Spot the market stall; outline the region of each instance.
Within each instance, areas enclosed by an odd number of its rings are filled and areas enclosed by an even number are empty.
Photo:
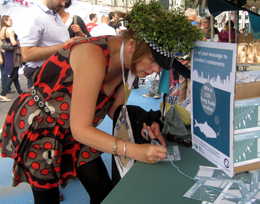
[[[260,43],[255,41],[251,34],[238,35],[237,43],[230,43],[196,42],[193,52],[193,62],[191,74],[192,88],[191,94],[192,96],[192,128],[193,148],[232,177],[234,174],[246,171],[256,170],[260,168],[260,156],[259,152],[260,148],[259,142],[260,134],[259,120],[260,116],[260,93],[258,92],[259,80],[259,72],[253,74],[236,71],[236,66],[247,65],[251,65],[260,66],[260,62],[259,57]],[[244,10],[248,11],[253,29],[258,30],[258,23],[252,20],[252,18],[259,19],[259,15],[245,8],[231,2],[224,0],[208,0],[208,7],[211,14],[215,16],[224,11]],[[197,127],[201,127],[200,132]]]

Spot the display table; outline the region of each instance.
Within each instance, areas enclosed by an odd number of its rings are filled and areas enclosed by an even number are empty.
[[[120,182],[116,186],[105,199],[102,204],[150,204],[173,204],[171,203],[186,204],[201,203],[201,201],[186,198],[182,196],[192,187],[195,182],[181,174],[170,162],[159,162],[155,164],[149,164],[137,162],[134,165]],[[181,161],[175,161],[174,164],[183,172],[193,178],[197,173],[199,166],[215,166],[190,147],[188,148],[179,146],[181,157]],[[167,145],[178,145],[175,143],[170,143],[166,141]]]

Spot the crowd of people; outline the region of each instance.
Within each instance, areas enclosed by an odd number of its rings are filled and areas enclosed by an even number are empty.
[[[211,16],[207,16],[202,19],[199,15],[198,17],[196,10],[191,8],[188,8],[185,12],[185,14],[192,25],[198,28],[201,28],[203,35],[202,41],[207,41],[212,39],[211,33],[212,34],[213,32],[213,40],[216,42],[229,42],[229,25],[230,23],[231,31],[231,43],[235,43],[235,32],[234,25],[233,21],[230,20],[225,23],[225,27],[219,32],[218,28],[214,25],[216,24],[216,19],[211,19],[212,17]],[[179,76],[179,81],[178,85],[179,93],[177,104],[182,106],[185,107],[190,103],[190,79],[185,78],[180,75]],[[181,56],[180,62],[184,65],[189,69],[191,68],[190,56],[186,54]],[[213,27],[211,27],[211,20],[213,20]],[[172,90],[175,91],[176,93],[176,90]]]
[[[16,186],[23,182],[29,183],[32,189],[35,204],[49,203],[56,204],[61,200],[59,185],[64,188],[74,177],[79,179],[90,196],[92,204],[101,203],[113,187],[110,177],[100,156],[102,152],[151,164],[156,163],[166,157],[165,142],[160,132],[161,124],[159,119],[160,115],[145,111],[139,107],[128,106],[127,109],[138,118],[139,124],[132,130],[136,133],[137,140],[146,138],[143,132],[146,129],[151,139],[158,139],[162,145],[153,145],[149,143],[139,144],[110,135],[96,128],[106,115],[112,119],[119,114],[121,107],[126,103],[125,94],[128,79],[131,85],[136,77],[142,79],[154,73],[158,77],[162,68],[169,70],[173,59],[171,52],[174,48],[170,47],[166,50],[155,42],[148,44],[142,39],[136,37],[136,25],[130,26],[126,29],[122,29],[118,18],[131,22],[135,17],[130,13],[112,12],[107,16],[102,16],[100,26],[96,13],[89,14],[90,22],[86,25],[79,16],[72,16],[64,10],[71,5],[71,0],[41,0],[26,12],[22,31],[18,37],[12,29],[12,20],[10,16],[4,15],[1,19],[0,38],[11,43],[16,49],[2,51],[0,57],[2,88],[0,99],[8,102],[12,101],[5,95],[13,92],[10,87],[13,82],[19,95],[12,105],[7,115],[0,139],[1,157],[10,157],[14,159],[12,185]],[[199,30],[202,26],[205,39],[210,38],[209,21],[207,17],[202,20],[190,9],[186,14],[190,22]],[[21,90],[19,82],[18,70],[24,62],[24,74],[28,80],[28,90]],[[154,77],[151,91],[143,97],[160,98],[162,94],[158,93],[159,79]],[[189,81],[185,79],[180,85],[185,84],[183,102],[189,95]],[[223,42],[229,30],[225,29],[220,35]],[[183,64],[189,69],[190,64],[189,60],[183,60]],[[22,57],[18,63],[14,61],[19,53]],[[172,39],[171,33],[167,33],[168,39]],[[162,8],[161,14],[168,12]],[[140,3],[133,6],[139,7]]]
[[[39,68],[48,57],[70,41],[66,41],[70,38],[75,41],[75,37],[85,37],[109,35],[119,35],[121,31],[120,27],[122,25],[118,20],[118,16],[116,12],[110,12],[107,16],[103,15],[101,19],[101,23],[97,25],[98,18],[96,14],[92,13],[89,16],[90,22],[86,25],[81,17],[76,15],[72,16],[70,13],[65,11],[65,9],[70,8],[72,1],[70,0],[66,0],[65,5],[58,8],[55,18],[61,18],[66,27],[69,34],[69,38],[67,37],[67,33],[63,33],[59,40],[57,36],[53,36],[52,40],[46,38],[51,37],[51,35],[36,36],[36,29],[34,32],[35,37],[40,39],[40,47],[46,47],[59,44],[56,48],[52,47],[51,53],[46,49],[48,53],[45,57],[41,54],[44,59],[38,60],[33,57],[25,64],[24,61],[21,54],[21,47],[29,47],[34,49],[23,51],[23,57],[27,58],[28,54],[32,53],[37,45],[33,43],[31,38],[28,42],[27,39],[31,32],[27,30],[27,33],[23,32],[24,36],[17,36],[12,29],[12,17],[4,14],[1,19],[1,28],[0,32],[1,40],[0,44],[4,38],[14,46],[15,50],[8,51],[1,50],[0,60],[1,76],[1,84],[2,90],[0,96],[1,101],[9,102],[12,100],[8,98],[7,99],[6,94],[16,92],[10,88],[13,82],[19,95],[23,92],[20,87],[18,72],[23,63],[25,66],[24,73],[28,80],[28,89],[33,85],[32,78],[36,68]],[[18,63],[13,64],[14,59],[17,59],[17,55],[20,55]],[[55,24],[52,20],[53,24],[48,26],[51,29],[55,28]],[[33,21],[29,28],[33,30],[33,24],[37,21]],[[43,24],[42,29],[48,25]],[[20,38],[22,42],[20,46]]]
[[[120,27],[122,25],[118,20],[118,16],[116,12],[110,12],[108,16],[102,15],[100,24],[97,24],[98,20],[97,14],[93,13],[89,15],[90,22],[86,25],[81,17],[76,15],[72,16],[64,10],[69,7],[73,1],[67,0],[64,5],[59,9],[58,13],[66,27],[69,33],[69,38],[78,37],[84,37],[108,35],[119,35],[121,31]],[[14,54],[16,55],[16,52],[10,51],[5,52],[2,50],[0,58],[1,76],[2,90],[0,96],[0,101],[11,101],[11,99],[7,98],[5,94],[12,93],[16,92],[10,89],[13,82],[19,95],[22,92],[19,82],[18,71],[21,66],[20,61],[15,68],[12,62]],[[204,19],[196,13],[195,9],[187,9],[185,14],[188,18],[197,28],[200,27],[203,33],[203,40],[211,39],[211,28],[210,24],[211,20],[210,16],[205,17]],[[1,40],[3,40],[6,29],[6,34],[7,40],[11,40],[10,42],[20,50],[21,48],[18,36],[12,31],[12,20],[10,16],[3,16],[1,26]],[[231,26],[231,42],[235,42],[235,30],[233,21],[229,20],[226,23],[224,28],[219,32],[218,28],[214,26],[213,31],[214,35],[217,35],[217,41],[222,42],[228,42],[229,34],[229,21]],[[28,79],[28,89],[33,85],[32,77],[36,68],[40,67],[43,63],[50,55],[49,53],[44,59],[35,61],[33,58],[25,65],[24,72],[25,75]],[[151,82],[151,91],[143,95],[145,97],[161,98],[161,93],[157,92],[159,84],[154,78]],[[56,51],[61,48],[64,44],[70,42],[62,39],[56,41],[54,36],[53,43],[49,44],[48,40],[41,42],[45,47],[55,44],[60,44],[60,46],[56,47],[52,52]],[[138,79],[140,80],[135,82],[134,88],[138,88],[140,83],[146,79]],[[181,84],[183,79],[180,75],[180,82]],[[215,25],[215,19],[213,19],[213,25]],[[184,101],[181,98],[179,104]],[[6,53],[6,60],[3,59]],[[21,39],[25,39],[26,37],[21,37]],[[22,42],[22,44],[25,48],[29,45],[24,46]],[[6,18],[10,18],[7,21]],[[55,26],[53,25],[49,27]],[[29,30],[27,34],[28,36]]]

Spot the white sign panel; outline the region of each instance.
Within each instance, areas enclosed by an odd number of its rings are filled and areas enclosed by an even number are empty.
[[[235,77],[236,69],[236,62],[237,44],[225,43],[205,42],[196,42],[192,54],[191,84],[192,112],[191,116],[192,128],[192,136],[193,148],[210,161],[222,169],[227,174],[231,177],[233,177],[234,171],[233,150],[234,132],[233,133],[234,103]]]

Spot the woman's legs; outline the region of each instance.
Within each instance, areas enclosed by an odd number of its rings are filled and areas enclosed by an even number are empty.
[[[112,189],[112,183],[107,171],[107,170],[100,156],[98,158],[83,165],[77,168],[77,173],[80,180],[90,197],[90,203],[93,204],[98,204],[102,202],[103,200],[109,193]]]
[[[18,71],[19,67],[15,67],[12,72],[12,73],[8,79],[2,92],[1,91],[1,96],[6,96],[7,93],[9,88],[13,82],[15,82],[15,86],[19,94],[22,93],[18,79]]]
[[[3,90],[8,79],[8,75],[3,74],[4,66],[4,64],[0,64],[1,74],[1,82],[2,90]],[[8,94],[11,90],[11,87],[8,88]],[[2,52],[2,56],[5,56],[3,54]]]
[[[27,83],[27,87],[28,89],[33,86],[33,74],[31,74],[28,79]]]
[[[59,188],[57,187],[54,188],[42,191],[37,191],[32,188],[32,190],[34,198],[34,204],[58,204],[60,203],[59,198]]]
[[[106,168],[100,156],[98,158],[85,164],[81,166],[76,169],[78,176],[81,182],[88,193],[90,197],[90,203],[93,204],[100,204],[103,200],[109,193],[112,189],[112,183],[109,176]],[[56,187],[54,188],[42,191],[37,191],[33,189],[32,189],[34,197],[35,204],[59,204],[59,189],[60,188]]]
[[[14,74],[14,84],[18,93],[20,94],[24,92],[21,90],[21,89],[19,81],[19,72],[18,74],[19,70],[19,67],[14,67],[13,73],[11,74]]]

